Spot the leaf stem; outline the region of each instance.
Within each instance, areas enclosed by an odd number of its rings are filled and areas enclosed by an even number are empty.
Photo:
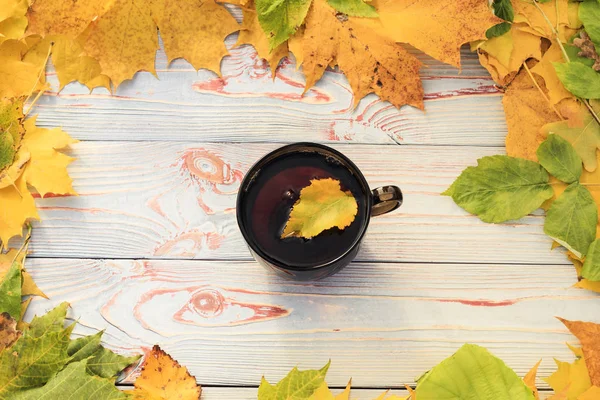
[[[534,84],[538,90],[553,110],[561,120],[564,120],[563,116],[560,113],[555,107],[539,85],[534,77],[531,72],[525,61],[523,65],[526,71]]]

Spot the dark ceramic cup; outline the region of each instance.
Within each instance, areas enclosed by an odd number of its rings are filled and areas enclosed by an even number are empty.
[[[316,280],[332,275],[346,266],[356,257],[371,217],[388,213],[400,207],[403,199],[401,190],[395,186],[384,186],[371,190],[365,178],[356,165],[340,152],[323,145],[311,143],[296,143],[278,149],[261,158],[249,171],[243,179],[237,198],[237,221],[242,234],[253,256],[259,263],[283,276],[299,280]],[[310,185],[311,180],[331,178],[339,180],[342,190],[351,192],[358,204],[358,212],[353,222],[345,229],[332,228],[310,239],[297,238],[281,238],[282,230],[302,188]]]

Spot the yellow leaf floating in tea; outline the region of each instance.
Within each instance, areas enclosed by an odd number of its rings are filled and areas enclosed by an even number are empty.
[[[309,239],[328,229],[335,227],[343,229],[350,225],[354,220],[358,211],[358,204],[350,191],[342,191],[339,180],[328,178],[311,180],[310,185],[301,190],[299,199],[294,205],[287,223],[281,236],[282,239],[289,237],[303,237]]]

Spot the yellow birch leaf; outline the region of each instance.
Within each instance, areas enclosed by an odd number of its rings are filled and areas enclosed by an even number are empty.
[[[536,151],[540,143],[545,140],[545,136],[539,131],[543,126],[551,122],[559,121],[559,117],[546,101],[525,70],[521,70],[506,91],[502,100],[508,128],[508,133],[506,137],[506,151],[509,156],[525,158],[533,161],[537,161]],[[538,76],[537,83],[545,91],[543,80]]]
[[[201,394],[201,388],[196,382],[195,378],[191,376],[186,368],[182,366],[156,345],[155,345],[147,356],[141,374],[134,383],[135,388],[132,392],[135,399],[154,400],[169,400],[173,399],[186,400],[198,400]]]
[[[0,250],[8,245],[8,240],[14,236],[22,236],[22,229],[25,222],[31,219],[39,219],[34,200],[28,189],[27,185],[23,176],[22,176],[15,181],[14,186],[9,186],[0,190]]]
[[[361,98],[370,93],[375,93],[383,100],[389,101],[397,107],[407,104],[423,109],[423,89],[419,76],[420,62],[400,45],[380,35],[382,29],[378,21],[367,18],[353,18],[338,13],[323,0],[314,0],[305,21],[305,27],[301,46],[295,43],[294,47],[297,51],[301,48],[301,55],[296,58],[301,60],[306,78],[306,88],[310,88],[323,74],[328,65],[337,64],[345,74],[354,92],[354,105],[358,104]]]
[[[571,321],[560,318],[558,318],[569,330],[572,334],[578,338],[581,343],[586,366],[589,371],[589,378],[594,386],[600,386],[600,324],[590,323],[592,322]]]
[[[17,328],[17,321],[13,318],[8,314],[8,313],[4,312],[0,314],[0,352],[9,347],[21,336],[21,332]]]
[[[539,360],[534,366],[526,375],[523,379],[524,382],[532,391],[536,400],[539,400],[539,396],[538,391],[536,385],[536,380],[537,372],[542,360]]]
[[[282,239],[289,237],[303,237],[309,239],[328,229],[335,227],[343,229],[350,225],[354,220],[358,211],[358,203],[350,191],[342,191],[338,180],[328,178],[311,180],[311,184],[301,190],[299,198],[293,206],[291,213],[281,236]]]
[[[375,5],[386,31],[391,38],[398,42],[405,42],[410,44],[436,59],[460,68],[460,47],[464,44],[485,38],[485,33],[487,29],[503,21],[494,16],[489,7],[487,0],[466,0],[445,2],[436,0],[379,0]]]
[[[554,62],[563,62],[563,56],[560,48],[554,41],[551,46],[543,56],[540,62],[531,69],[531,71],[539,75],[544,79],[548,92],[548,96],[551,102],[555,104],[566,98],[572,98],[573,96],[564,86],[560,81],[552,64]]]
[[[270,65],[272,77],[275,77],[277,67],[281,59],[288,55],[287,43],[283,43],[271,51],[269,41],[259,24],[256,11],[248,8],[242,8],[243,16],[243,21],[236,46],[247,44],[253,45],[260,57],[266,60],[269,65]]]
[[[29,22],[27,30],[28,34],[37,34],[42,36],[53,35],[64,35],[74,40],[78,35],[82,33],[93,20],[101,16],[114,4],[115,0],[35,0],[29,8],[27,15]]]
[[[589,388],[586,392],[579,396],[577,400],[596,400],[600,399],[600,387],[596,386],[592,386],[594,387]]]
[[[559,26],[559,33],[564,27],[569,25],[569,17],[568,0],[557,0],[555,1],[548,1],[543,3],[537,2],[537,7],[532,2],[520,1],[512,1],[515,16],[513,21],[516,23],[524,22],[528,25],[538,34],[549,39],[553,38],[552,28],[548,23],[542,13],[538,9],[539,6],[549,20],[553,27]],[[564,34],[560,38],[562,42],[566,41]]]
[[[309,399],[310,400],[350,400],[351,380],[350,380],[347,385],[344,391],[336,396],[334,396],[328,387],[327,383],[325,382],[317,389]]]
[[[22,142],[22,148],[31,154],[30,160],[24,171],[23,176],[29,185],[34,186],[43,198],[47,193],[60,194],[76,194],[72,186],[72,181],[67,172],[67,166],[75,159],[57,151],[65,148],[71,144],[77,142],[66,133],[59,128],[50,129],[40,128],[35,126],[36,118],[34,117],[27,120],[24,125],[26,132]]]

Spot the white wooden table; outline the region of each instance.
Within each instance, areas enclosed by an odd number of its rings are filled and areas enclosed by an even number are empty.
[[[197,72],[183,60],[167,68],[165,55],[160,51],[156,60],[159,79],[142,72],[111,96],[103,88],[89,95],[83,86],[71,84],[61,92],[44,95],[34,110],[42,127],[60,126],[82,142],[71,147],[76,160],[69,170],[80,196],[38,199],[42,223],[35,223],[28,269],[51,300],[34,300],[29,313],[41,313],[61,301],[70,301],[78,335],[105,329],[105,344],[120,352],[144,352],[157,342],[191,371],[205,388],[204,399],[252,399],[263,374],[274,383],[296,365],[303,369],[318,368],[332,360],[328,381],[333,387],[343,387],[351,376],[359,398],[370,399],[383,388],[400,388],[468,342],[484,345],[522,376],[542,357],[538,386],[549,388],[542,380],[554,370],[553,358],[573,360],[564,342],[577,342],[554,316],[600,322],[600,296],[570,287],[576,282],[574,269],[543,233],[541,213],[504,225],[487,225],[457,207],[450,198],[439,196],[462,170],[482,156],[502,153],[506,129],[500,93],[474,55],[463,49],[463,73],[413,51],[426,65],[423,71],[426,113],[407,107],[398,110],[370,94],[354,110],[350,88],[342,73],[330,72],[302,98],[303,77],[291,60],[283,63],[274,80],[251,46],[233,49],[223,63],[223,78],[204,70]],[[400,211],[373,219],[357,261],[337,275],[319,282],[301,283],[280,279],[253,262],[235,222],[235,198],[242,176],[254,161],[277,146],[300,140],[330,144],[350,157],[363,171],[372,187],[394,183],[402,188],[406,200]],[[48,79],[57,88],[57,78],[49,68]]]

